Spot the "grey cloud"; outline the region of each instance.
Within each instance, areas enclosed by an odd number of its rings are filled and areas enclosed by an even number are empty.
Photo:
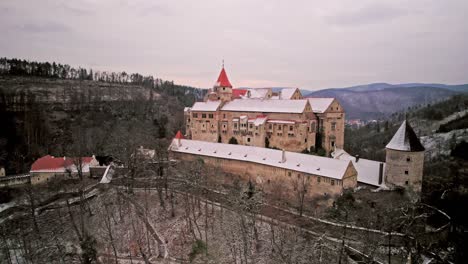
[[[71,32],[72,30],[71,28],[63,24],[49,21],[50,22],[46,22],[40,23],[42,22],[34,23],[26,23],[21,25],[15,26],[16,30],[28,33],[58,33]]]
[[[381,23],[395,19],[406,15],[407,11],[399,8],[387,5],[377,4],[372,4],[358,9],[336,14],[332,16],[325,17],[325,19],[328,23],[341,26],[356,26],[370,24],[376,24]]]

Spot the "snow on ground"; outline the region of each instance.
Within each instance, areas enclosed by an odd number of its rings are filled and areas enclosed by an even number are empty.
[[[465,109],[465,110],[457,112],[456,112],[445,118],[441,121],[440,120],[440,124],[445,124],[456,119],[463,117],[468,114],[468,109]]]
[[[424,136],[420,138],[421,142],[426,149],[426,152],[429,157],[433,158],[437,156],[444,155],[450,155],[451,148],[454,143],[459,143],[464,140],[468,142],[468,129],[460,129],[458,130],[453,130],[449,132],[445,133],[436,133],[432,135],[428,136]]]
[[[15,201],[11,201],[11,202],[0,204],[0,212],[1,212],[16,205],[16,202]]]

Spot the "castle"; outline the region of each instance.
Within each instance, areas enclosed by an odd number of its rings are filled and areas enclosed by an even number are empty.
[[[251,89],[234,89],[223,67],[213,88],[209,90],[204,102],[197,102],[190,108],[185,108],[186,137],[196,140],[222,143],[235,142],[242,145],[281,149],[297,152],[310,151],[314,152],[323,148],[328,156],[336,148],[343,148],[344,143],[345,113],[339,102],[333,98],[304,98],[298,88],[287,88],[275,93],[271,88]]]
[[[408,122],[405,120],[386,147],[386,163],[352,156],[343,149],[345,115],[344,110],[335,98],[310,98],[304,99],[299,89],[282,89],[279,93],[267,88],[257,89],[233,89],[231,84],[223,67],[216,83],[206,96],[204,102],[197,102],[190,108],[185,108],[186,134],[189,139],[184,139],[180,131],[169,147],[170,154],[176,159],[187,160],[203,159],[207,165],[216,167],[243,180],[254,180],[264,191],[278,193],[280,190],[290,197],[297,189],[297,182],[302,181],[309,197],[339,195],[345,188],[356,188],[358,184],[378,188],[404,188],[416,194],[420,194],[422,183],[424,159],[424,148]],[[330,158],[300,153],[316,150],[322,147]]]

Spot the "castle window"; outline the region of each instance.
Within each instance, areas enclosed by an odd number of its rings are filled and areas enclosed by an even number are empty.
[[[335,181],[333,180],[331,180],[331,184],[332,186],[335,185]]]
[[[202,114],[202,118],[206,118],[206,114]]]
[[[209,114],[209,118],[213,119],[211,118],[213,118],[213,114]]]
[[[411,161],[411,158],[409,157],[407,157],[406,161],[409,162]]]
[[[253,128],[253,124],[249,124],[249,128],[252,129]]]
[[[334,131],[335,131],[336,127],[336,122],[332,122],[331,125],[331,130]]]
[[[317,182],[320,183],[321,182],[321,178],[319,177],[317,177]]]
[[[293,126],[290,126],[289,129],[291,131],[293,131]]]
[[[288,172],[288,176],[290,177],[291,176],[291,172]]]
[[[225,87],[223,87],[223,91],[225,91]]]
[[[409,174],[408,170],[405,170],[405,175],[408,175]]]
[[[247,138],[247,142],[250,142],[250,138]]]
[[[197,113],[193,113],[193,118],[198,118],[198,114]]]
[[[226,114],[223,114],[223,118],[226,118]]]
[[[269,129],[272,130],[272,124],[269,124]]]
[[[307,142],[307,138],[306,137],[304,141],[305,141],[306,144]]]
[[[316,128],[315,122],[311,122],[310,128],[310,132],[314,133],[315,132],[315,128]]]
[[[408,185],[409,182],[407,181],[405,181],[405,185]]]

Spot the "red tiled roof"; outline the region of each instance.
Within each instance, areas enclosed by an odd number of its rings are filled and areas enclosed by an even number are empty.
[[[232,93],[232,97],[236,99],[240,98],[241,96],[245,96],[247,92],[247,90],[245,89],[233,89]]]
[[[31,171],[46,170],[54,170],[62,168],[65,168],[70,166],[73,165],[73,158],[55,157],[48,155],[45,156],[38,159],[32,164]],[[82,163],[89,163],[92,161],[92,157],[83,157]]]
[[[180,130],[176,133],[175,138],[178,139],[184,139],[184,137],[181,132]]]
[[[216,83],[216,86],[221,87],[228,87],[232,88],[232,87],[231,83],[230,83],[226,73],[224,67],[223,67],[219,75],[218,79]]]

